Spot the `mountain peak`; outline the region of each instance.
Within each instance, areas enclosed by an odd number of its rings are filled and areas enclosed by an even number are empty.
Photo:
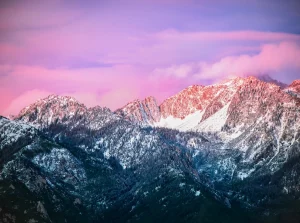
[[[142,101],[136,100],[128,104],[116,112],[126,117],[130,120],[134,120],[140,123],[153,125],[183,129],[187,129],[200,123],[212,116],[219,111],[228,109],[233,99],[234,100],[238,100],[240,92],[244,91],[251,92],[254,90],[258,92],[263,97],[280,91],[281,87],[268,76],[264,76],[264,81],[260,78],[256,76],[248,76],[244,77],[237,77],[225,80],[220,83],[206,86],[196,85],[192,85],[163,101],[161,105],[157,108],[157,105],[151,106],[155,111],[155,119],[151,119],[151,121],[147,118],[142,117],[150,117],[153,109],[145,110],[146,104],[149,104],[149,101],[155,100],[151,97]],[[189,123],[187,125],[182,123]]]
[[[52,94],[45,98],[37,100],[37,101],[21,110],[17,117],[24,115],[27,111],[31,109],[31,108],[38,107],[46,105],[49,106],[54,105],[54,104],[58,106],[63,107],[69,104],[76,104],[80,106],[84,106],[84,105],[78,102],[74,97],[68,96],[64,96]]]
[[[298,88],[299,87],[300,89],[300,78],[299,80],[295,80],[288,86],[291,87]]]
[[[75,98],[70,96],[60,95],[50,94],[49,96],[42,100],[58,100],[69,101],[78,102]]]
[[[256,78],[261,81],[268,83],[274,84],[278,86],[283,89],[284,88],[288,86],[288,85],[275,79],[270,76],[266,74],[261,74],[263,75],[257,75],[252,77]]]
[[[152,124],[160,120],[160,112],[156,100],[153,96],[149,96],[142,100],[137,99],[129,103],[123,107],[115,111],[115,113],[131,121],[148,124]]]
[[[286,91],[293,95],[298,97],[299,99],[300,97],[300,80],[295,80],[284,90]]]
[[[64,96],[56,95],[52,94],[45,98],[37,100],[36,102],[28,106],[21,110],[19,114],[14,119],[22,120],[28,122],[32,122],[38,125],[42,123],[49,125],[54,122],[60,121],[63,119],[67,119],[74,116],[75,114],[82,113],[87,109],[84,105],[78,102],[75,98],[68,96]]]

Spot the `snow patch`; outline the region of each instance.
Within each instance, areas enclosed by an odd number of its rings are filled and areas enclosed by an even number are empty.
[[[228,115],[227,113],[230,103],[227,103],[224,107],[208,118],[206,119],[198,125],[195,128],[196,131],[209,132],[217,132],[221,131],[222,127],[225,125]]]
[[[195,194],[195,196],[199,196],[200,195],[200,191],[196,191]]]
[[[174,116],[169,116],[166,118],[161,118],[159,122],[154,123],[154,126],[157,127],[165,127],[182,131],[187,131],[197,126],[199,123],[204,113],[204,111],[197,111],[187,116],[183,119],[172,117]]]

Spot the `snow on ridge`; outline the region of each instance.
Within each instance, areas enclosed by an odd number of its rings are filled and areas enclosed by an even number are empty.
[[[228,116],[228,114],[227,114],[230,103],[230,102],[214,114],[209,117],[203,121],[198,125],[193,128],[197,131],[212,132],[219,132],[225,124]]]
[[[181,131],[186,131],[191,129],[195,127],[200,122],[202,117],[204,113],[204,111],[199,111],[199,110],[187,116],[183,119],[172,117],[174,116],[169,116],[166,118],[161,118],[159,122],[154,123],[154,125],[152,126],[159,127],[163,127],[180,130]]]

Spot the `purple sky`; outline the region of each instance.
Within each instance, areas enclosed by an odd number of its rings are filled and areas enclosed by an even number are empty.
[[[209,84],[231,77],[252,74],[268,74],[272,77],[287,83],[300,78],[300,1],[296,0],[275,1],[271,0],[232,0],[228,1],[204,0],[144,0],[123,1],[119,0],[101,1],[79,1],[53,0],[49,1],[35,0],[12,1],[5,0],[0,2],[0,115],[16,114],[23,107],[51,93],[73,96],[88,106],[100,105],[115,109],[134,99],[153,95],[160,101],[192,84]]]

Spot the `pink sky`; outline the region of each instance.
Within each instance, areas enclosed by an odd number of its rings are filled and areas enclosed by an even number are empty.
[[[113,110],[122,106],[132,100],[152,95],[156,97],[159,102],[192,84],[208,84],[218,82],[225,78],[250,74],[267,74],[276,79],[288,83],[295,79],[300,79],[300,28],[297,22],[300,17],[297,9],[299,5],[296,1],[289,7],[271,1],[267,4],[255,2],[243,7],[237,0],[228,1],[224,4],[219,1],[143,1],[126,1],[126,5],[114,0],[85,3],[81,1],[75,1],[73,5],[68,5],[64,1],[56,0],[42,4],[38,1],[25,1],[21,3],[13,1],[4,1],[0,6],[0,96],[0,115],[17,114],[23,107],[50,94],[70,95],[89,106],[107,106]]]

